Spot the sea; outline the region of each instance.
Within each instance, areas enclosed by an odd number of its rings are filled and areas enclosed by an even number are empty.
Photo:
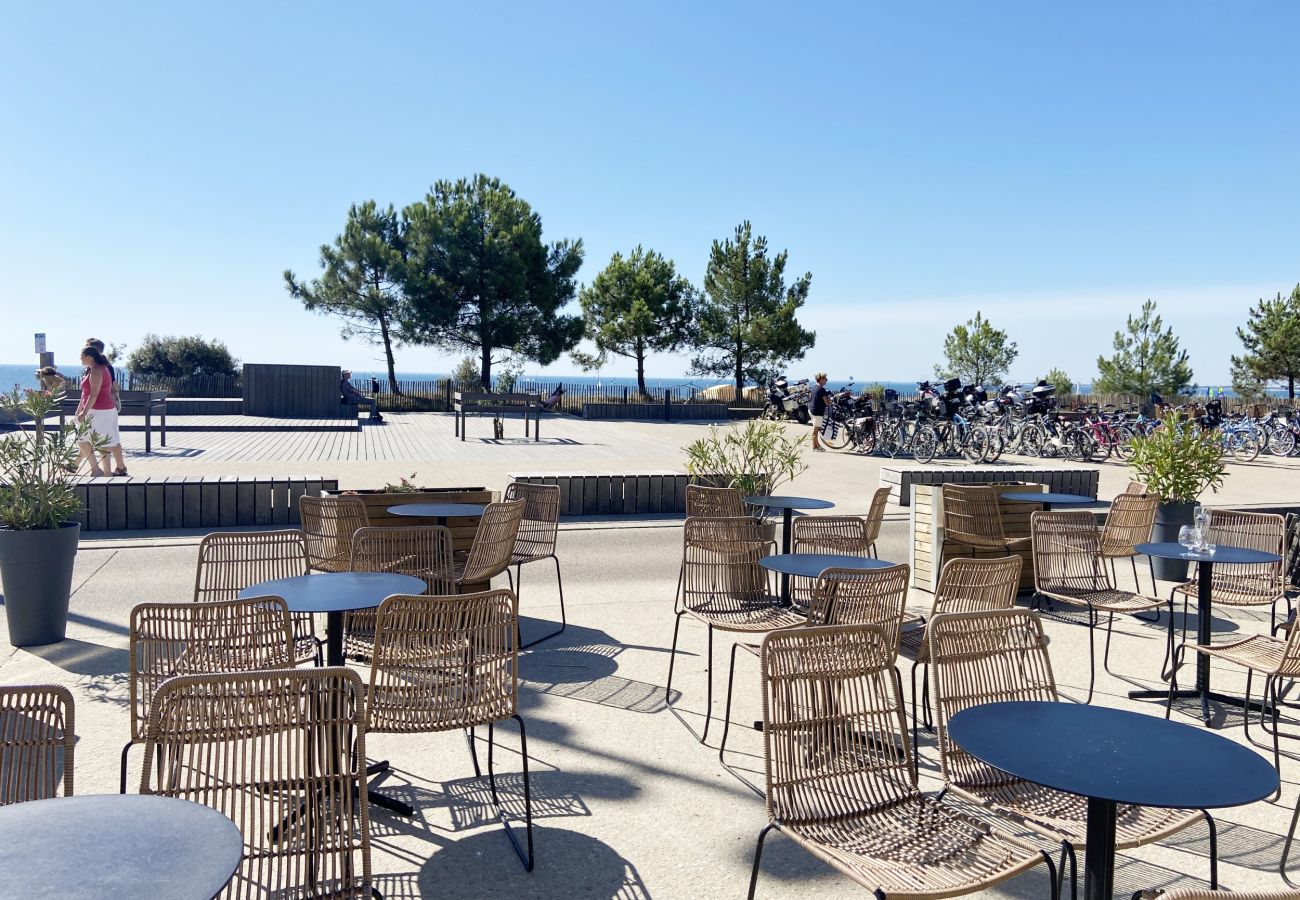
[[[520,376],[521,383],[540,389],[548,389],[559,383],[573,386],[586,385],[611,388],[636,387],[635,377],[541,374],[531,375],[526,373]],[[22,388],[36,388],[35,364],[0,364],[0,390],[7,392],[15,386]],[[730,382],[720,379],[705,379],[683,376],[675,378],[647,378],[647,388],[657,393],[666,388],[688,390],[692,388],[700,389]],[[887,389],[893,389],[902,394],[915,393],[918,381],[901,382],[883,379],[855,379],[852,383],[859,388],[867,385],[880,384]],[[398,371],[397,376],[400,381],[434,381],[449,377],[449,372],[408,372]],[[388,373],[381,371],[354,370],[353,383],[363,390],[368,390],[371,378],[384,382]],[[1214,395],[1235,396],[1230,386],[1197,386],[1194,393],[1204,396],[1209,392]],[[832,379],[828,381],[828,388],[836,390],[851,382]],[[1085,394],[1091,393],[1091,385],[1083,384],[1078,386],[1078,393]],[[1269,391],[1272,396],[1285,396],[1285,391]],[[68,368],[69,374],[76,369]]]

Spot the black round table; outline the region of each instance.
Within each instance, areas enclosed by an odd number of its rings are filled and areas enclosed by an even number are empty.
[[[1197,643],[1207,646],[1211,641],[1212,599],[1212,571],[1215,564],[1259,565],[1277,563],[1282,559],[1278,554],[1246,548],[1218,546],[1213,555],[1189,552],[1180,544],[1173,542],[1137,544],[1135,550],[1139,553],[1150,556],[1197,562]],[[1195,689],[1174,691],[1172,697],[1200,697],[1202,718],[1208,726],[1211,718],[1208,704],[1211,699],[1224,704],[1259,709],[1259,703],[1247,704],[1244,699],[1213,692],[1210,683],[1210,658],[1204,654],[1197,653],[1196,685]],[[1129,693],[1130,698],[1169,700],[1170,692],[1163,690],[1136,690]]]
[[[1249,804],[1271,795],[1280,783],[1275,768],[1259,754],[1216,734],[1153,716],[1116,709],[1064,702],[1001,702],[977,706],[959,712],[947,724],[948,737],[967,752],[991,766],[1031,782],[1086,797],[1088,809],[1084,896],[1090,900],[1112,900],[1114,882],[1116,807],[1121,803],[1166,808],[1214,809]]]
[[[1054,506],[1070,506],[1095,504],[1100,502],[1097,498],[1074,494],[1049,492],[1044,493],[1024,492],[1009,492],[1001,495],[1002,499],[1013,502],[1032,503],[1041,503],[1045,511],[1050,511]]]
[[[782,554],[790,554],[792,549],[792,516],[794,510],[821,510],[833,508],[835,504],[830,501],[812,498],[789,496],[751,496],[744,499],[746,504],[767,509],[780,509],[783,514]],[[788,602],[790,598],[790,576],[783,573],[781,577],[781,597]]]
[[[857,569],[866,570],[884,568],[894,565],[890,562],[868,557],[834,554],[791,554],[770,555],[759,560],[760,567],[789,576],[816,578],[825,570],[831,568]]]
[[[482,504],[458,503],[416,503],[390,506],[386,511],[392,515],[404,517],[433,518],[437,519],[439,525],[445,526],[449,517],[481,517],[486,507]]]
[[[298,613],[325,613],[327,617],[327,666],[344,665],[342,616],[344,612],[375,608],[389,595],[421,595],[427,591],[427,584],[420,578],[403,574],[361,572],[357,573],[320,573],[269,580],[245,588],[238,593],[241,599],[270,595],[284,598],[290,611]]]
[[[126,897],[165,897],[180,900],[209,900],[223,889],[239,866],[243,852],[243,838],[233,821],[215,810],[186,800],[155,796],[114,794],[110,795],[82,795],[13,804],[0,809],[0,898],[79,900]]]

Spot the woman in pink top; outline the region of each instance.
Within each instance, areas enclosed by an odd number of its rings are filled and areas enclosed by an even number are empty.
[[[76,414],[78,420],[90,422],[92,435],[103,440],[103,449],[108,450],[120,446],[118,415],[112,393],[112,379],[109,374],[108,361],[96,347],[88,346],[81,351],[81,363],[87,367],[87,376],[82,380],[80,401]],[[99,467],[91,440],[79,441],[80,452],[79,465],[82,460],[89,460],[92,475],[98,477],[108,474]]]

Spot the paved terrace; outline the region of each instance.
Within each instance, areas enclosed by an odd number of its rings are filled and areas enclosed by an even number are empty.
[[[505,420],[505,439],[492,441],[490,417],[470,418],[467,441],[455,438],[451,413],[389,413],[385,425],[365,425],[358,431],[170,432],[167,448],[161,448],[155,435],[153,454],[144,455],[144,433],[126,431],[123,436],[130,471],[136,475],[316,475],[337,478],[344,489],[377,487],[415,473],[417,482],[426,486],[483,486],[499,491],[509,482],[509,473],[632,473],[683,470],[681,447],[707,434],[708,423],[588,421],[567,416],[543,416],[540,443],[524,438],[522,421],[515,416]],[[880,466],[910,463],[829,451],[805,456],[810,468],[789,489],[832,500],[854,512],[862,512],[879,480]],[[1300,502],[1300,460],[1265,456],[1250,464],[1231,463],[1225,489],[1207,500],[1216,505]],[[1123,490],[1129,476],[1125,465],[1115,461],[1100,464],[1100,496],[1106,499]],[[1006,455],[1000,464],[1053,466],[1059,463]],[[947,460],[935,464],[965,467],[963,460]],[[806,434],[808,429],[790,425],[791,434]],[[189,423],[201,422],[203,417],[186,417]]]

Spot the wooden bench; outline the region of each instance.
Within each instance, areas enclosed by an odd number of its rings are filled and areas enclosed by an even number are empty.
[[[73,486],[83,508],[76,518],[84,531],[101,531],[259,526],[290,526],[299,524],[298,498],[303,495],[318,496],[327,491],[337,491],[337,481],[316,476],[278,476],[256,477],[174,475],[166,476],[79,478]]]
[[[1099,485],[1099,472],[1095,469],[1056,467],[1051,468],[1002,466],[992,467],[963,466],[882,466],[879,486],[896,488],[899,506],[910,507],[913,485],[938,485],[946,483],[980,484],[1016,482],[1046,485],[1048,491],[1084,495],[1096,498]]]
[[[145,453],[152,453],[152,418],[154,413],[159,413],[160,445],[166,448],[167,410],[167,394],[162,391],[146,391],[120,390],[121,407],[120,416],[131,415],[144,415]],[[66,397],[60,404],[59,420],[60,428],[64,425],[67,417],[75,414],[80,401],[76,398]]]
[[[536,395],[511,393],[505,394],[480,393],[456,391],[453,395],[453,407],[455,426],[455,434],[463,442],[466,438],[466,416],[470,413],[490,413],[496,415],[522,412],[525,426],[525,437],[530,436],[529,417],[532,416],[532,434],[534,442],[540,441],[540,424],[541,398]]]

